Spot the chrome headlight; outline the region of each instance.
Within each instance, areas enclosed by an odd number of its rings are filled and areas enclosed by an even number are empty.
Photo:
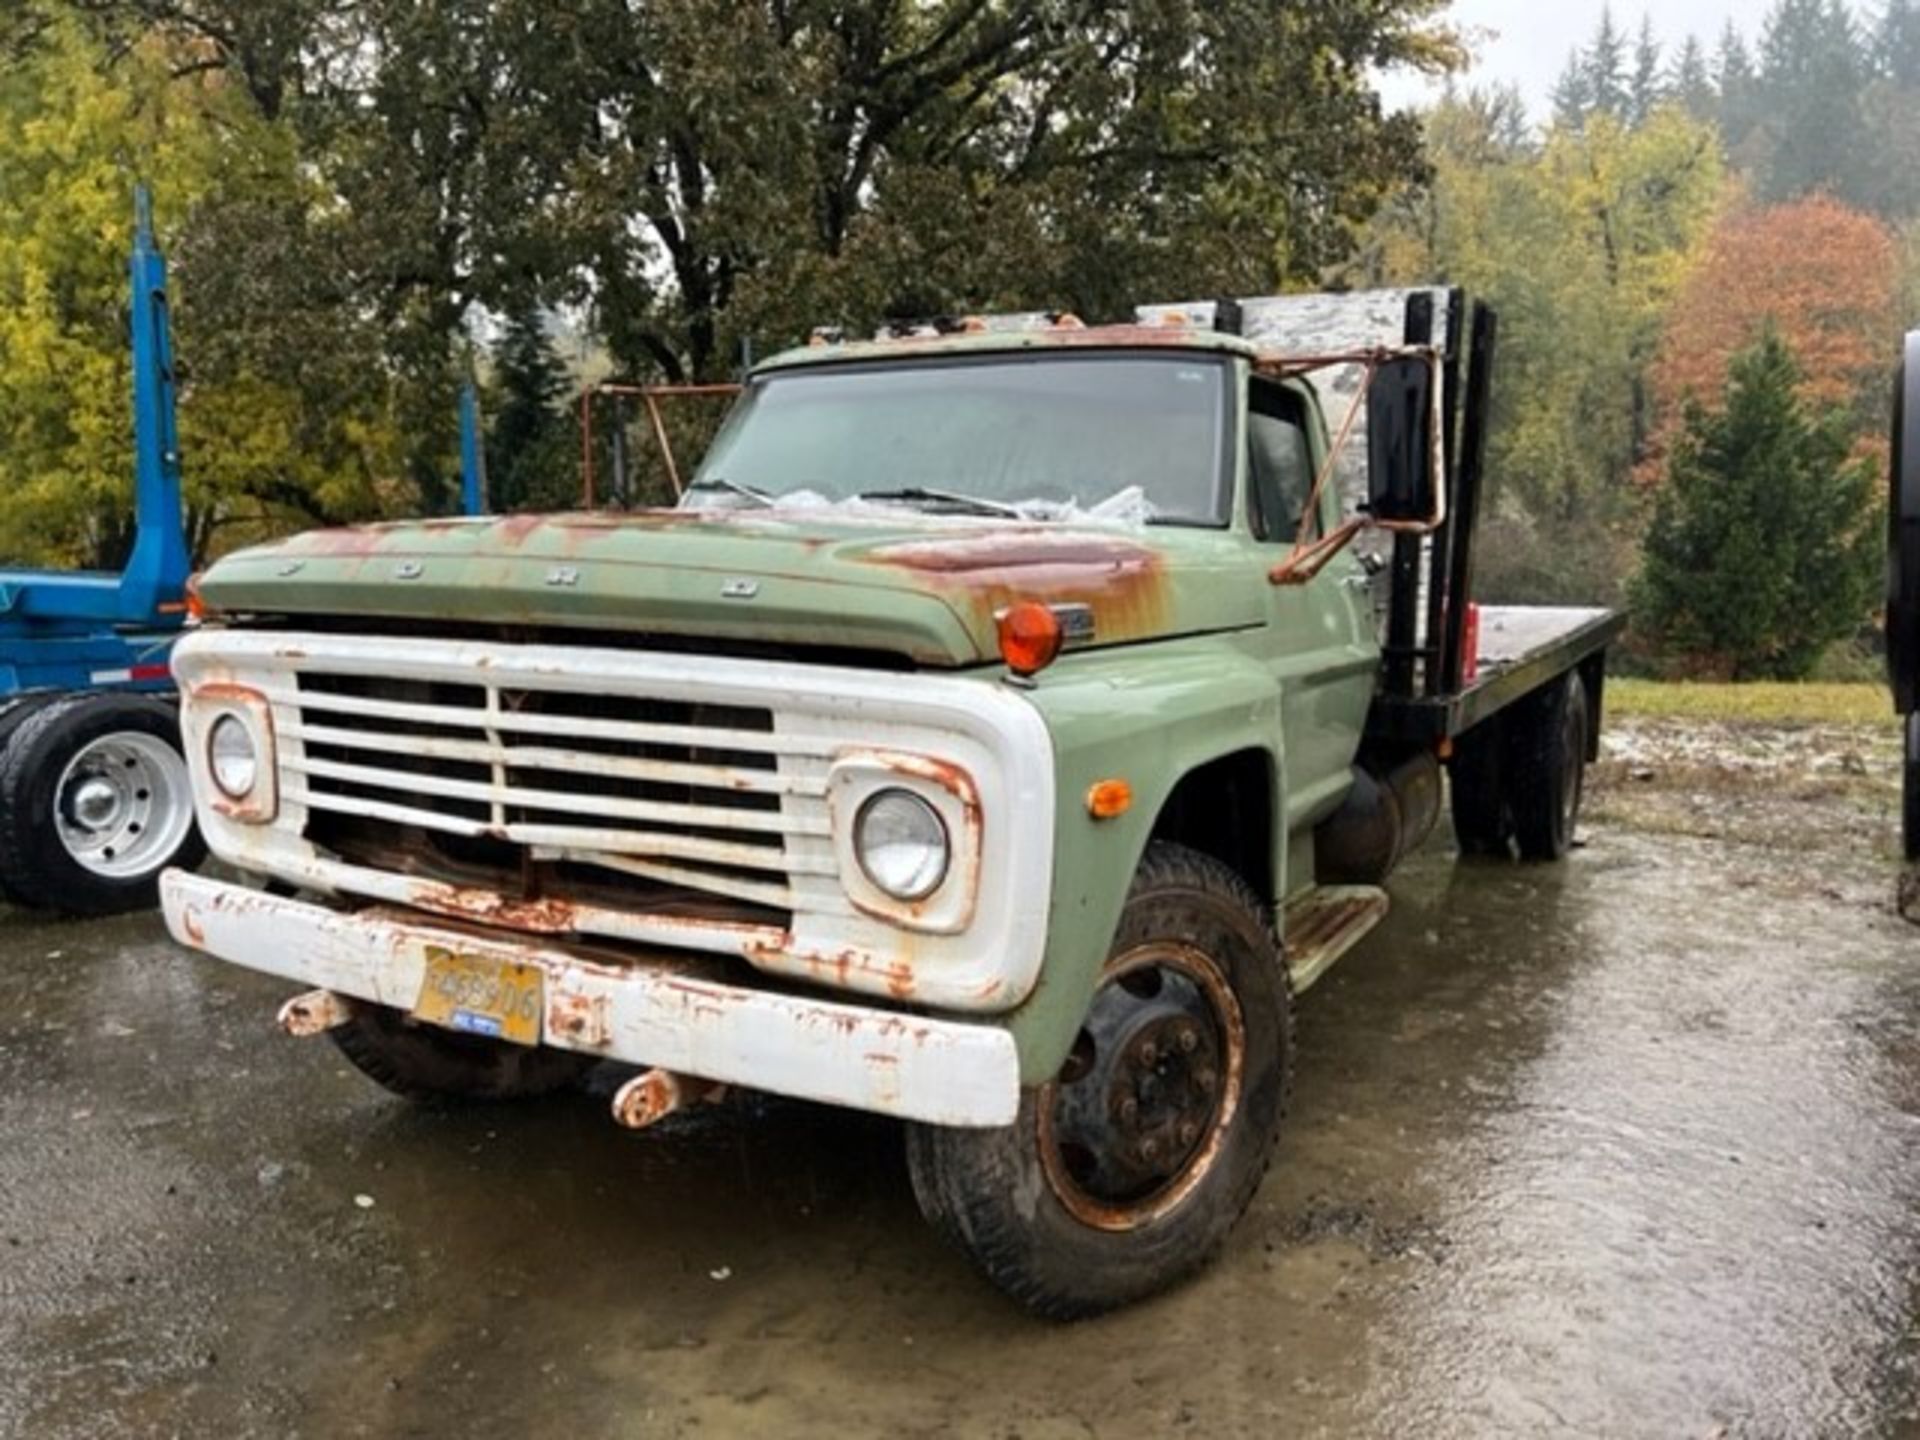
[[[884,894],[903,901],[918,901],[933,893],[945,881],[950,862],[951,846],[946,824],[930,802],[903,788],[886,788],[870,796],[859,808],[852,835],[854,852],[867,879]]]
[[[225,714],[216,719],[208,732],[207,753],[210,775],[216,787],[230,799],[243,801],[256,789],[260,774],[258,746],[249,726],[236,714]]]

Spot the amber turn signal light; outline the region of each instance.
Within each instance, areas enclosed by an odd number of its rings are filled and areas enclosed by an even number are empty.
[[[1013,605],[998,616],[999,651],[1004,661],[1015,674],[1025,677],[1035,674],[1049,666],[1058,657],[1062,644],[1062,633],[1059,619],[1049,607],[1038,602],[1027,601]]]
[[[1091,786],[1087,795],[1087,810],[1094,819],[1114,818],[1124,813],[1130,808],[1132,800],[1131,786],[1123,779],[1113,778],[1100,781]]]

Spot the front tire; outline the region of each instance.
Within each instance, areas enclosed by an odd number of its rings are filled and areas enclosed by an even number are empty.
[[[328,1032],[343,1055],[361,1072],[392,1093],[417,1102],[502,1101],[543,1096],[577,1083],[596,1062],[593,1056],[546,1046],[524,1046],[456,1032],[415,1020],[396,1009],[353,1000],[353,1017]]]
[[[21,719],[0,756],[0,874],[7,890],[31,905],[90,917],[150,908],[157,903],[158,875],[169,866],[195,868],[206,854],[194,820],[191,787],[174,709],[158,700],[119,692],[66,696],[38,706]]]
[[[1025,1092],[1014,1124],[995,1130],[911,1126],[907,1152],[915,1194],[931,1225],[960,1246],[995,1285],[1037,1314],[1065,1320],[1100,1313],[1159,1292],[1200,1268],[1217,1252],[1255,1194],[1274,1150],[1291,1079],[1291,1008],[1287,972],[1262,907],[1245,882],[1218,861],[1177,845],[1155,842],[1136,872],[1103,977],[1069,1059],[1050,1082]]]

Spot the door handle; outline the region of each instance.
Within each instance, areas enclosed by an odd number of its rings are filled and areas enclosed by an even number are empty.
[[[1372,577],[1364,573],[1351,574],[1343,578],[1342,584],[1350,589],[1364,591],[1370,590]]]

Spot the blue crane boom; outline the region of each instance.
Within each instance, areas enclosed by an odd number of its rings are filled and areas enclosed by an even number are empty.
[[[183,516],[165,264],[152,233],[150,196],[144,186],[137,189],[135,235],[131,258],[136,537],[129,560],[121,573],[0,570],[0,701],[26,691],[107,688],[165,689],[169,684],[165,654],[186,618],[186,587],[190,566]]]

